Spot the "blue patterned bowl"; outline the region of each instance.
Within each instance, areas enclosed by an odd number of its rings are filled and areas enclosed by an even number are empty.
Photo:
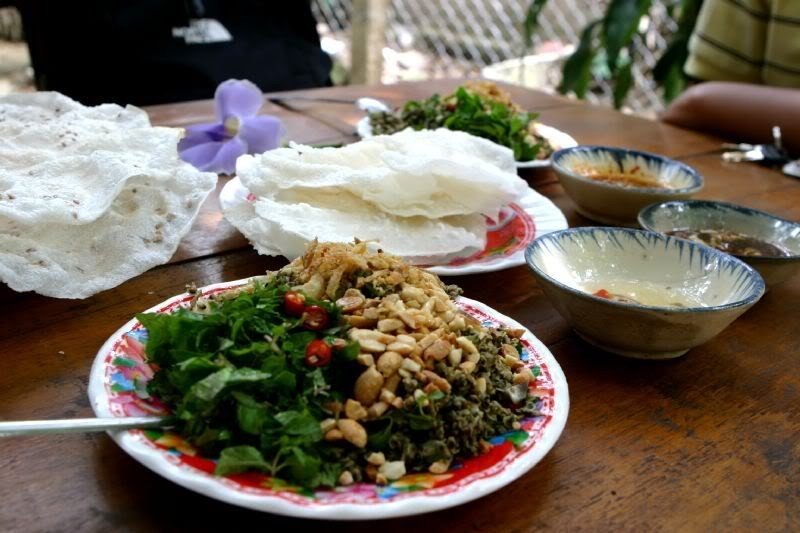
[[[767,286],[771,287],[784,281],[800,270],[800,223],[782,219],[765,212],[729,203],[700,200],[686,200],[660,203],[645,207],[638,215],[639,224],[646,229],[663,233],[676,230],[724,230],[745,234],[778,246],[789,252],[789,256],[759,256],[735,255],[753,267],[763,276]]]
[[[603,350],[625,356],[648,359],[663,359],[676,357],[713,338],[760,299],[766,288],[759,273],[740,260],[706,246],[648,231],[619,228],[586,227],[557,231],[538,238],[526,248],[526,261],[543,290],[555,307],[582,338]],[[615,298],[623,297],[631,301],[626,302],[609,299],[607,292]]]
[[[577,211],[588,218],[602,223],[635,227],[639,211],[646,205],[667,200],[687,198],[703,188],[703,178],[697,171],[682,163],[656,154],[620,148],[599,146],[578,146],[557,151],[551,157],[552,167],[565,191],[575,203]],[[623,174],[632,178],[637,178],[653,186],[626,186],[615,182],[599,181],[589,176]]]

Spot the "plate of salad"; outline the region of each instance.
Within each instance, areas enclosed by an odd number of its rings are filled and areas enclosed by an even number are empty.
[[[397,110],[372,108],[367,109],[368,115],[360,120],[356,126],[357,134],[363,138],[375,135],[390,134],[410,127],[417,130],[444,128],[462,131],[491,140],[512,149],[518,168],[549,167],[551,154],[558,149],[577,146],[577,141],[567,133],[537,121],[538,114],[526,111],[512,101],[509,94],[491,82],[469,82],[444,97],[436,94],[425,100],[410,100]]]
[[[239,506],[289,516],[331,519],[373,519],[418,514],[458,505],[490,493],[524,475],[553,447],[565,425],[569,401],[565,376],[547,348],[519,323],[476,301],[459,296],[457,288],[445,285],[433,274],[407,264],[398,258],[370,250],[368,244],[312,243],[307,253],[282,269],[260,277],[212,285],[171,298],[128,321],[100,348],[90,373],[89,396],[97,417],[172,416],[171,429],[109,432],[125,452],[160,475],[191,490]]]

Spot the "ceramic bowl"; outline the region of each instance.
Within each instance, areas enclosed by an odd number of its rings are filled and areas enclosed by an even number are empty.
[[[763,277],[767,286],[771,287],[784,281],[800,270],[800,223],[782,219],[765,212],[729,203],[700,200],[662,202],[645,207],[638,215],[639,224],[646,229],[663,233],[678,230],[724,230],[744,234],[778,246],[790,254],[786,256],[762,256],[734,255],[754,267]]]
[[[587,227],[569,229],[551,233],[537,239],[526,248],[527,263],[553,305],[582,338],[603,350],[625,356],[647,359],[663,359],[676,357],[713,338],[760,299],[765,290],[764,282],[757,272],[739,259],[706,246],[648,231],[620,228]],[[640,303],[622,303],[593,294],[603,290],[624,296]]]
[[[667,200],[687,198],[703,188],[703,178],[697,171],[682,163],[656,154],[620,148],[597,146],[578,146],[557,151],[551,157],[552,167],[565,191],[575,203],[577,211],[587,218],[606,224],[629,226],[635,226],[639,211],[647,205]],[[615,182],[599,181],[590,176],[620,174],[643,181],[647,186],[627,186]]]

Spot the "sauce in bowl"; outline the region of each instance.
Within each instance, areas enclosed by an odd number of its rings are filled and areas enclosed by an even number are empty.
[[[702,229],[700,230],[673,230],[664,233],[672,236],[697,242],[710,246],[727,253],[735,255],[755,257],[785,257],[791,255],[788,251],[779,246],[746,234],[724,230]]]
[[[651,177],[637,174],[613,173],[604,173],[600,174],[592,174],[584,176],[593,180],[631,188],[656,188],[671,189],[669,185],[662,183]]]
[[[684,287],[679,283],[671,283],[640,280],[616,280],[608,279],[601,282],[597,281],[585,283],[581,289],[593,296],[621,303],[644,305],[649,306],[682,308],[689,307],[705,307],[702,298],[690,287]]]

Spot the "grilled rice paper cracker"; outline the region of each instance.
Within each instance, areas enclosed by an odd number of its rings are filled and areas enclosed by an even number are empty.
[[[188,232],[201,204],[216,182],[216,174],[199,172],[184,163],[174,173],[173,178],[165,182],[142,177],[130,178],[121,192],[99,218],[86,224],[70,225],[55,222],[27,224],[0,216],[0,279],[16,291],[35,291],[43,295],[61,298],[84,298],[113,287],[153,267],[167,262],[175,252],[181,238]]]
[[[267,198],[258,199],[253,205],[258,222],[240,227],[226,212],[228,218],[256,247],[261,253],[271,254],[271,250],[276,250],[290,260],[302,255],[310,241],[352,242],[353,238],[369,241],[389,253],[401,256],[416,264],[427,264],[449,260],[456,257],[469,256],[483,249],[486,242],[486,226],[484,217],[478,214],[453,216],[434,220],[423,217],[399,217],[382,213],[353,197],[342,195],[339,201],[340,208],[311,206],[307,204],[291,204],[276,202]]]
[[[527,183],[517,176],[511,149],[465,133],[445,129],[416,131],[409,129],[392,135],[376,136],[339,148],[316,148],[295,144],[254,156],[241,156],[237,162],[237,173],[246,187],[257,196],[288,203],[308,202],[315,206],[313,198],[322,191],[349,193],[363,199],[386,213],[402,217],[421,216],[433,219],[454,215],[471,215],[479,213],[496,218],[501,207],[517,199],[527,191]]]
[[[225,219],[244,235],[253,246],[259,254],[270,256],[280,256],[283,252],[271,241],[271,234],[275,231],[274,224],[267,220],[256,215],[254,203],[249,201],[242,201],[238,202],[234,202],[229,206],[222,204],[222,209]]]
[[[152,127],[146,113],[140,109],[109,104],[89,108],[61,94],[52,91],[11,95],[0,98],[0,216],[23,224],[54,223],[79,225],[94,221],[106,212],[128,181],[135,177],[148,177],[153,181],[169,183],[181,162],[177,156],[177,143],[182,133],[181,129]]]

